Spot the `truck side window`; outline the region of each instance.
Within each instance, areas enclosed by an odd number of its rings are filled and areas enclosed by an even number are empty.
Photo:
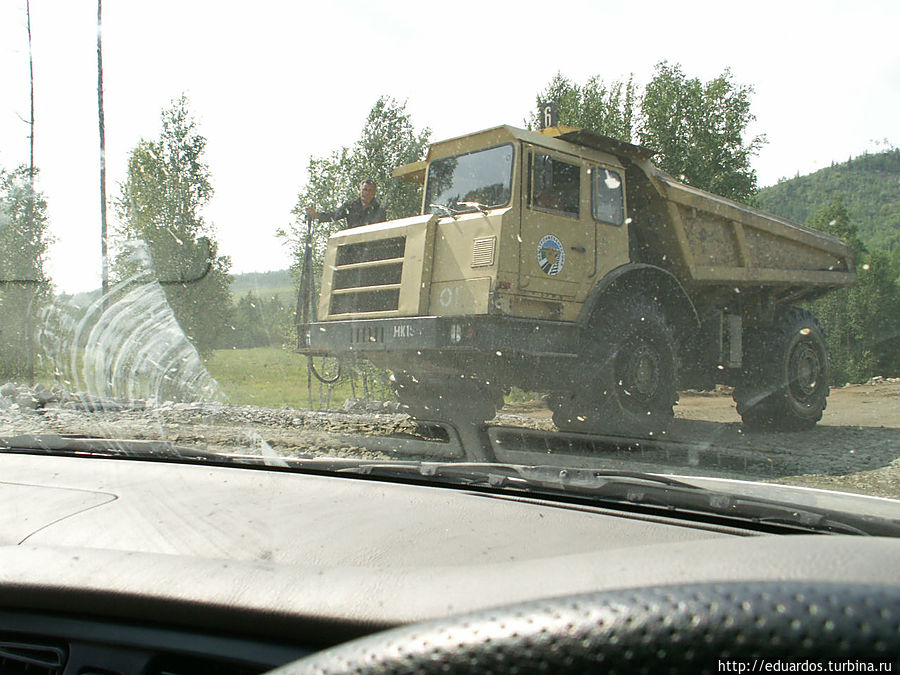
[[[532,183],[532,207],[537,209],[556,212],[575,217],[579,217],[580,193],[580,167],[553,158],[547,155],[535,154],[532,161],[531,173]]]
[[[595,167],[593,171],[594,176],[593,185],[593,215],[596,220],[617,225],[622,225],[624,218],[624,214],[621,177],[618,172],[602,167]]]

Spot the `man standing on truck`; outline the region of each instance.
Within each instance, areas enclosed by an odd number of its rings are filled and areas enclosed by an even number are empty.
[[[358,199],[351,199],[343,203],[335,211],[318,212],[315,206],[307,207],[306,214],[307,218],[316,219],[325,222],[340,220],[346,218],[347,224],[345,229],[386,221],[386,216],[384,208],[375,198],[377,187],[373,179],[364,179],[359,186],[360,193]]]

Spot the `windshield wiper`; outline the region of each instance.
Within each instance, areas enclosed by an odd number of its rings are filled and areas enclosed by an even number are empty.
[[[667,476],[627,471],[586,469],[562,469],[550,466],[529,466],[495,463],[451,462],[389,462],[344,460],[344,465],[333,466],[336,472],[388,477],[415,477],[440,479],[466,485],[487,485],[501,487],[549,488],[580,491],[588,489],[595,489],[610,482],[628,483],[634,485],[649,484],[701,491],[705,489]],[[311,462],[322,462],[328,460],[320,459]]]
[[[0,436],[0,450],[35,452],[64,455],[82,455],[112,457],[175,458],[195,460],[200,459],[220,461],[224,459],[231,459],[231,456],[186,446],[177,445],[169,441],[158,441],[131,439],[96,438],[84,436],[75,436],[52,434],[22,434],[15,436]]]
[[[650,509],[671,517],[714,518],[726,524],[783,531],[883,536],[900,536],[900,522],[877,517],[791,503],[711,489],[666,476],[639,472],[589,469],[562,469],[558,467],[481,463],[371,462],[331,464],[333,472],[385,478],[440,483],[464,487],[500,489],[523,492],[540,497],[568,497],[596,505]]]
[[[491,207],[476,201],[462,201],[454,203],[457,206],[467,207],[463,209],[458,208],[454,208],[448,205],[432,203],[428,205],[432,210],[437,209],[443,211],[455,219],[458,215],[471,212],[471,210],[476,210],[486,215]]]
[[[436,209],[441,210],[445,212],[455,220],[458,214],[458,212],[452,209],[448,206],[441,204],[432,203],[427,206],[433,210]]]
[[[488,207],[480,202],[474,201],[462,201],[457,204],[476,209],[482,213],[482,214],[486,214],[488,211]]]
[[[585,490],[596,490],[611,483],[637,485],[648,483],[694,490],[699,488],[669,477],[631,471],[583,469],[562,469],[550,466],[526,466],[507,464],[475,463],[419,463],[419,472],[424,477],[457,478],[467,480],[474,484],[479,483],[479,476],[484,476],[483,480],[493,485],[504,481],[504,487],[523,486],[533,490],[550,488],[581,492]]]

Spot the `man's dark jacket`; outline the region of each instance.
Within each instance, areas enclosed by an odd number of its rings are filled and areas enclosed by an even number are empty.
[[[345,229],[386,221],[385,211],[375,197],[364,210],[360,198],[355,198],[345,202],[334,211],[318,212],[319,221],[333,221],[346,218],[347,224]]]

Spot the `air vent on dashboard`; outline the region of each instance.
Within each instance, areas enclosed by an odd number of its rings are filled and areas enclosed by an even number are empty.
[[[0,635],[0,674],[5,675],[56,675],[63,672],[67,656],[67,650],[64,644],[52,642],[43,642],[32,639],[21,639],[8,636]]]
[[[155,657],[143,672],[146,675],[256,675],[265,672],[270,668],[240,664],[232,662],[215,660],[207,658],[170,654]]]

